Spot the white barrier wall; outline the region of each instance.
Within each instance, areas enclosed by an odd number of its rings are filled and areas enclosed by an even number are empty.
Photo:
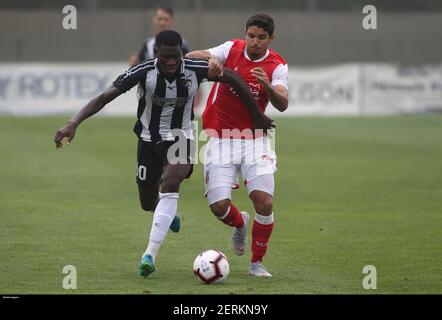
[[[344,64],[340,65],[309,68],[291,67],[289,71],[289,85],[290,101],[288,110],[282,114],[269,105],[268,113],[272,115],[366,115],[416,113],[435,111],[442,112],[442,65],[414,67],[403,67],[392,64]],[[27,115],[71,114],[79,110],[89,100],[107,88],[128,67],[123,63],[89,64],[51,64],[0,64],[0,114]],[[136,115],[137,101],[136,88],[119,97],[99,113],[108,115]],[[201,96],[195,110],[196,114],[201,114],[211,85],[208,83],[203,85]]]
[[[14,64],[0,65],[0,114],[29,115],[44,115],[76,112],[89,100],[105,90],[127,67],[125,64]],[[132,115],[136,114],[136,87],[126,94],[119,97],[101,111],[102,114],[113,114]]]
[[[342,65],[312,68],[290,68],[289,73],[289,109],[283,113],[293,115],[356,115],[359,113],[360,93],[360,86],[359,81],[360,77],[359,66],[355,64],[350,64],[346,65]],[[276,109],[270,107],[277,113]]]
[[[361,101],[361,114],[381,114],[442,112],[442,65],[425,66],[417,67],[403,67],[394,65],[382,64],[365,64],[361,66],[361,72],[363,81],[362,88],[364,97]]]

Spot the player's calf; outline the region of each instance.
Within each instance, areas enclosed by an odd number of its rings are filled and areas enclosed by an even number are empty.
[[[247,212],[241,212],[233,205],[229,199],[224,199],[214,203],[210,205],[210,207],[215,216],[225,224],[233,227],[233,233],[232,237],[233,247],[236,254],[240,256],[244,254],[247,238],[247,224],[249,220],[249,216]]]
[[[223,223],[233,227],[239,228],[243,227],[244,223],[243,217],[237,208],[233,205],[229,199],[225,199],[220,201],[219,201],[210,205],[212,211],[218,219],[222,221]]]
[[[266,271],[261,262],[266,254],[268,248],[268,244],[274,227],[274,218],[272,210],[273,208],[273,199],[272,194],[258,190],[252,190],[250,196],[256,211],[252,229],[252,253],[250,273],[256,276],[269,276],[268,272]],[[256,182],[259,182],[259,177]]]

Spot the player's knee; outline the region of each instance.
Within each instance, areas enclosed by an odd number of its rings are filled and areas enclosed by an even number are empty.
[[[165,193],[170,192],[178,192],[179,190],[180,185],[182,181],[183,180],[179,177],[177,176],[168,176],[170,177],[165,177],[161,185],[161,192]]]
[[[228,199],[223,199],[225,200],[218,201],[210,205],[210,208],[213,214],[218,217],[221,217],[225,215],[230,205],[230,200]]]
[[[273,198],[269,196],[264,196],[266,197],[259,197],[261,198],[255,200],[254,203],[254,205],[256,212],[262,215],[269,215],[272,213],[273,209]]]

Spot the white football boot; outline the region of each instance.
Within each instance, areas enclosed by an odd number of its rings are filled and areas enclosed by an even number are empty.
[[[247,212],[243,211],[241,213],[244,221],[244,225],[240,228],[233,227],[233,233],[232,237],[233,247],[236,255],[240,256],[244,254],[247,241],[247,227],[249,220],[249,215]]]
[[[251,275],[257,277],[272,277],[272,276],[265,268],[262,263],[263,262],[253,262],[250,264],[249,271],[249,275]]]

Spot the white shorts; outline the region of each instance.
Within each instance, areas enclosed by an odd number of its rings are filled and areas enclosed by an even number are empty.
[[[263,137],[255,139],[222,139],[211,137],[206,145],[204,163],[204,176],[205,180],[206,194],[211,190],[218,188],[231,188],[236,182],[236,176],[240,172],[246,186],[250,182],[260,176],[267,175],[273,175],[277,170],[277,157],[271,146],[270,141],[267,137]],[[248,189],[249,195],[252,190]]]

